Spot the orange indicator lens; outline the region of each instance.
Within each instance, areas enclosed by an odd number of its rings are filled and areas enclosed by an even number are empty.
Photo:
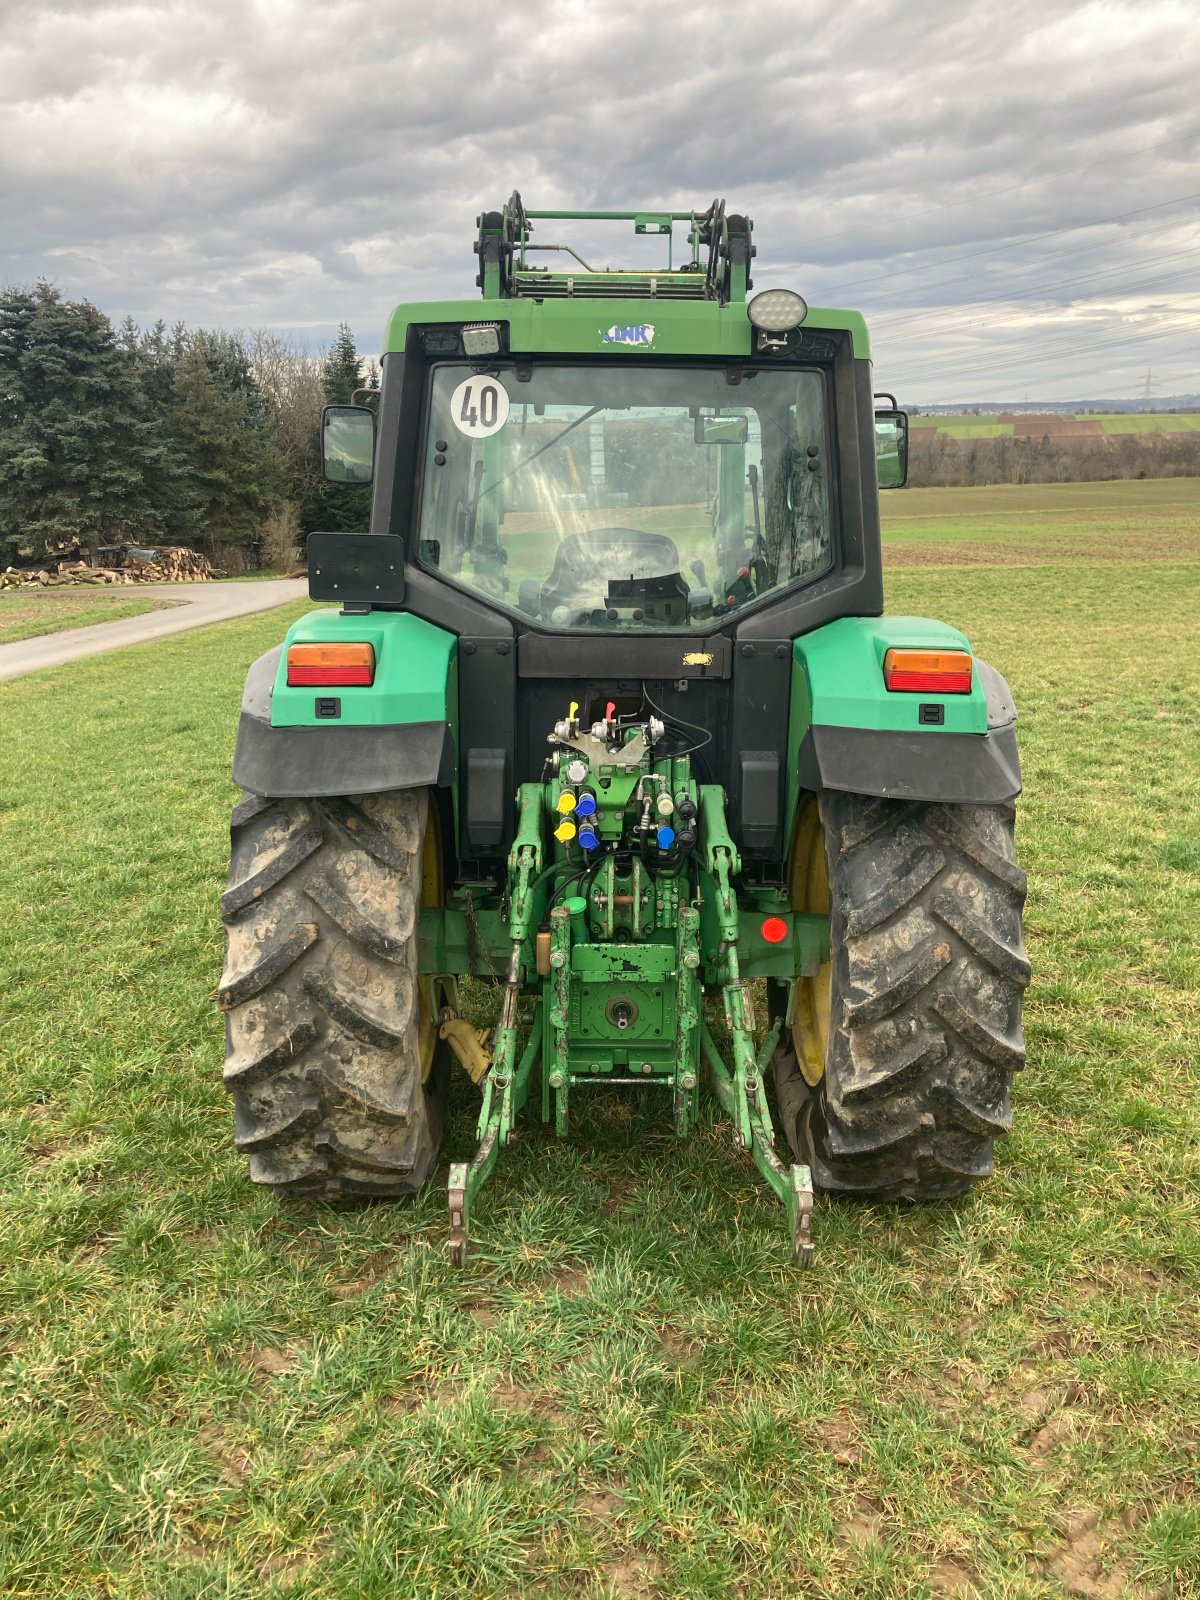
[[[373,647],[370,643],[340,643],[296,644],[289,647],[287,659],[287,682],[289,686],[339,686],[372,685],[376,660]]]
[[[923,692],[939,694],[965,694],[971,692],[973,665],[971,654],[964,651],[936,651],[892,648],[886,652],[883,668],[886,688],[894,692]]]

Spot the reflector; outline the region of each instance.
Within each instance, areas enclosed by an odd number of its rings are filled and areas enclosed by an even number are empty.
[[[368,686],[373,683],[375,660],[373,645],[367,642],[294,644],[289,648],[287,658],[287,682],[289,686]]]
[[[927,692],[941,694],[969,694],[972,686],[973,661],[970,653],[960,650],[938,651],[893,648],[886,652],[883,669],[886,689],[895,692]]]
[[[762,922],[760,928],[760,934],[766,942],[774,944],[783,942],[787,938],[789,930],[787,921],[779,916],[768,916]]]

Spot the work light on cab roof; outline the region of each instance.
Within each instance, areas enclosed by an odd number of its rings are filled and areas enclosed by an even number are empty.
[[[349,486],[373,482],[370,533],[314,532],[308,546],[310,596],[324,602],[250,669],[239,728],[221,1003],[229,1018],[226,1081],[237,1101],[236,1138],[258,1183],[321,1198],[417,1194],[437,1168],[453,1060],[480,1091],[475,1156],[450,1166],[448,1253],[462,1265],[478,1195],[532,1107],[565,1138],[592,1098],[637,1089],[682,1138],[696,1128],[702,1079],[788,1217],[793,1260],[809,1260],[814,1189],[897,1200],[957,1195],[991,1170],[992,1143],[1010,1127],[1010,1078],[1021,1062],[1023,876],[1013,857],[1013,800],[1021,788],[1011,693],[958,630],[928,618],[884,615],[878,488],[904,485],[908,421],[892,397],[875,393],[864,319],[774,287],[752,297],[753,223],[715,199],[705,210],[528,211],[518,195],[478,218],[478,299],[399,305],[384,332],[379,407],[330,407],[322,427],[325,474]],[[657,266],[607,267],[572,225],[617,224],[657,246]],[[714,1208],[669,1247],[724,1250],[759,1218]],[[486,1030],[459,1013],[458,981],[469,976],[497,986],[497,1016]],[[518,1233],[495,1251],[520,1256]]]
[[[747,315],[756,328],[769,332],[786,332],[804,323],[808,310],[807,304],[802,296],[793,291],[785,289],[775,289],[762,292],[753,298],[747,306]]]

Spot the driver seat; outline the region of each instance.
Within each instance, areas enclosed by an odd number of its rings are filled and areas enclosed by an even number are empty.
[[[679,578],[680,558],[676,542],[665,534],[624,527],[604,527],[581,530],[566,536],[559,545],[552,573],[540,592],[540,609],[545,616],[561,605],[576,610],[588,610],[606,605],[609,584],[615,581],[636,587],[639,581]]]

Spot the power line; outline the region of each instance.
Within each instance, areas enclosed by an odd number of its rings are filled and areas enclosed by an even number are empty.
[[[1073,247],[1056,248],[1050,252],[1041,252],[1029,261],[1001,262],[1001,269],[1012,273],[1036,268],[1040,261],[1052,268],[1077,254],[1089,256],[1095,253],[1097,247],[1093,241]],[[1133,233],[1135,239],[1142,240],[1155,235],[1193,225],[1195,219],[1187,217],[1149,226],[1139,226]],[[930,283],[927,287],[936,291],[945,290],[959,283],[973,283],[979,281],[979,268],[956,275]],[[884,311],[883,316],[904,314]],[[879,280],[880,288],[885,287],[885,280]],[[869,309],[871,302],[867,297],[865,303]]]
[[[1110,339],[1090,341],[1085,348],[1049,347],[997,359],[976,360],[970,357],[942,361],[930,356],[930,363],[936,363],[936,375],[940,377],[967,377],[1028,366],[1034,360],[1052,360],[1056,365],[1092,358],[1097,351],[1147,343],[1200,330],[1200,319],[1174,323],[1168,328]]]
[[[1077,369],[1068,374],[1061,375],[1075,387],[1080,387],[1099,378],[1110,382],[1118,357],[1113,362]],[[918,377],[904,380],[908,388],[937,386],[937,377]],[[966,386],[971,383],[972,375],[951,375],[959,392],[965,392]],[[985,377],[988,383],[1009,385],[1019,380],[1001,375],[997,377]],[[980,397],[976,391],[971,400],[929,402],[937,404],[978,404]],[[1200,344],[1193,348],[1189,347],[1179,353],[1191,359],[1200,353]],[[1037,387],[1056,382],[1055,374],[1040,377]],[[1026,385],[1024,403],[1031,404],[1028,389]]]
[[[1125,212],[1072,225],[1015,241],[1010,248],[1019,250],[1044,240],[1107,225],[1175,205],[1200,199],[1200,191]],[[939,267],[994,254],[1000,246],[1013,236],[1007,235],[994,241],[985,248],[938,261],[883,272],[878,276],[841,285],[839,291],[866,285],[876,286],[899,277],[935,270]]]
[[[1077,343],[1041,345],[1038,349],[1015,352],[1011,355],[1002,355],[982,353],[980,357],[966,355],[937,362],[940,371],[955,372],[961,370],[980,371],[992,368],[1026,364],[1033,359],[1077,359],[1098,350],[1131,344],[1137,344],[1179,333],[1188,333],[1200,327],[1200,319],[1172,322],[1169,327],[1144,330],[1135,333],[1100,339],[1090,339],[1084,348],[1080,349]]]
[[[1004,319],[995,317],[970,321],[945,321],[945,334],[963,340],[980,340],[1002,338],[1008,341],[1027,341],[1031,339],[1060,336],[1069,330],[1069,313],[1061,309],[1057,315],[1037,327],[1015,328]],[[1116,292],[1123,296],[1142,289],[1144,285],[1136,283],[1115,285],[1091,295],[1077,298],[1070,308],[1071,312],[1088,311],[1093,318],[1102,313],[1096,302],[1102,303]],[[882,346],[936,337],[919,329],[911,332],[908,326],[898,326],[881,330],[872,325],[872,342]],[[1195,283],[1195,267],[1188,267],[1152,280],[1155,291],[1165,293],[1174,280],[1181,279],[1184,286]],[[1190,314],[1190,307],[1164,308],[1150,314]],[[1080,325],[1078,332],[1089,332],[1088,325]],[[1109,316],[1123,315],[1114,311]]]
[[[872,333],[899,324],[910,325],[915,321],[946,315],[947,311],[959,311],[975,306],[1006,303],[1018,300],[1042,297],[1059,289],[1130,271],[1128,263],[1075,275],[1060,280],[1031,287],[1006,289],[994,295],[978,297],[952,305],[941,305],[888,313],[870,319]],[[1199,252],[1195,247],[1182,250],[1143,256],[1132,270],[1138,271],[1148,265],[1161,265],[1174,260],[1194,258]]]
[[[1062,177],[1123,161],[1142,154],[1155,153],[1196,137],[1190,133],[1156,145],[1143,147],[1079,166],[1047,174],[999,189],[972,195],[971,199],[944,203],[927,210],[884,222],[870,223],[828,234],[812,236],[806,240],[806,244],[820,243],[861,233],[878,231],[883,228],[918,220],[947,211],[959,210],[966,206],[1014,192]]]

